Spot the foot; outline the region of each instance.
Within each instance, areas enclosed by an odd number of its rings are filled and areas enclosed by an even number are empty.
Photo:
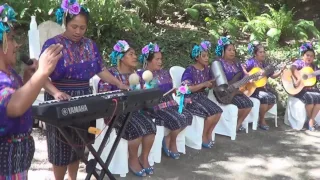
[[[129,168],[131,172],[137,176],[142,177],[146,176],[145,170],[144,170],[140,164],[138,159],[137,158],[133,160],[130,160],[129,158]]]
[[[207,142],[203,142],[202,145],[203,148],[212,148],[214,144],[213,141],[209,141]]]
[[[150,166],[148,160],[142,161],[139,157],[139,161],[142,167],[143,167],[146,174],[150,175],[154,174],[154,168]]]
[[[242,125],[237,131],[237,133],[246,132],[246,127],[245,129]]]
[[[260,129],[268,131],[270,127],[268,125],[264,125],[260,124],[258,126]]]
[[[308,124],[309,126],[308,127],[309,131],[315,131],[315,128],[317,124],[316,124],[314,120],[310,119]]]

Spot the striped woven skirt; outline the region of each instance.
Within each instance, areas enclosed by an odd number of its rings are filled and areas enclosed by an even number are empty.
[[[303,102],[306,104],[320,104],[320,91],[318,89],[312,88],[306,88],[301,91],[301,92],[294,96],[294,97],[298,98]]]
[[[66,140],[57,128],[48,124],[46,126],[47,129],[46,132],[47,139],[48,157],[50,163],[57,166],[65,166],[70,164],[83,158],[78,155],[74,150],[67,142]],[[73,97],[76,96],[80,96],[85,95],[92,94],[92,91],[89,85],[89,81],[69,80],[65,79],[57,82],[53,82],[57,89],[68,94]],[[85,146],[81,140],[73,129],[65,126],[65,130],[70,134],[72,139],[75,144],[73,146],[79,150],[79,151],[84,152]],[[94,120],[87,124],[83,124],[83,128],[87,130],[89,126],[95,127],[95,120]],[[46,92],[44,96],[45,101],[52,100],[55,98]],[[94,135],[89,135],[86,130],[85,134],[91,139],[94,140]]]
[[[222,113],[223,111],[220,107],[208,98],[208,96],[207,92],[203,91],[204,92],[199,92],[190,94],[185,97],[187,98],[191,98],[192,102],[193,103],[190,103],[186,104],[185,108],[194,115],[205,118],[206,120],[206,118],[219,113]]]
[[[253,94],[250,96],[258,99],[259,99],[260,103],[260,104],[264,104],[271,105],[276,104],[276,97],[271,91],[266,88],[257,88]]]
[[[151,116],[150,116],[148,112],[136,111],[131,113],[133,114],[132,115],[125,129],[124,135],[121,137],[127,140],[133,140],[138,138],[141,137],[152,134],[156,134],[156,125],[153,121]],[[126,116],[125,115],[121,115],[116,121],[116,123],[114,127],[116,129],[117,135],[121,126],[124,122]],[[110,118],[105,118],[105,122],[109,122]]]
[[[30,137],[31,131],[27,133],[23,133],[16,135],[4,137],[0,137],[0,180],[27,180],[28,170],[30,168],[32,160],[34,155],[35,149],[35,143],[31,135]]]
[[[185,108],[183,110],[181,114],[178,111],[178,104],[173,99],[171,95],[167,95],[160,100],[160,104],[154,108],[156,110],[151,114],[155,119],[156,125],[161,126],[163,126],[173,131],[179,129],[187,127],[187,126],[192,124],[192,121],[193,117],[192,113]]]
[[[232,100],[232,104],[233,104],[239,108],[237,109],[242,109],[251,108],[253,107],[253,103],[246,95],[242,94],[239,94],[235,96],[234,97]]]

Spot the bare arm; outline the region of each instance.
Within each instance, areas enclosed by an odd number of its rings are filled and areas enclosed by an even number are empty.
[[[24,114],[27,110],[33,103],[39,94],[42,87],[47,79],[47,76],[43,75],[41,72],[37,71],[30,79],[31,80],[27,81],[25,85],[12,94],[11,98],[7,106],[7,115],[10,117],[18,117]]]
[[[297,80],[300,79],[299,77],[299,73],[296,66],[292,65],[291,68],[290,68],[292,73],[296,80],[297,78]]]
[[[123,84],[116,78],[107,70],[104,70],[102,71],[101,72],[97,74],[103,81],[108,82],[108,83],[116,86],[119,87]]]
[[[275,79],[279,77],[283,71],[281,70],[276,72],[270,77],[274,79]]]
[[[189,85],[189,89],[192,93],[197,92],[205,88],[204,84],[202,82],[201,84],[190,86]]]
[[[47,77],[47,81],[46,79],[44,86],[45,91],[49,93],[50,95],[55,96],[53,95],[59,92],[59,91],[52,83]]]

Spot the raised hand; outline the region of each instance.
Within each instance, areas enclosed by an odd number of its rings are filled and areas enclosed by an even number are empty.
[[[62,56],[62,52],[63,46],[59,44],[54,44],[50,46],[40,55],[38,69],[43,75],[48,76],[53,72],[58,62]]]

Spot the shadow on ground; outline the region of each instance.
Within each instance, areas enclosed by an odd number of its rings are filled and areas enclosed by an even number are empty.
[[[155,164],[155,175],[143,179],[168,180],[191,180],[195,179],[200,180],[235,180],[249,179],[262,180],[282,180],[291,179],[295,180],[308,179],[320,179],[320,132],[298,131],[291,130],[288,126],[284,125],[281,120],[278,129],[272,126],[270,131],[264,131],[260,130],[254,131],[250,130],[248,134],[238,134],[235,141],[230,140],[230,138],[222,136],[216,136],[216,143],[214,148],[209,150],[205,149],[200,151],[187,148],[187,154],[181,156],[180,160],[174,160],[163,156],[161,164]],[[37,150],[31,170],[38,170],[37,164],[42,162],[41,167],[50,168],[48,162],[44,163],[43,158],[37,155]],[[115,177],[118,179],[142,179],[135,177],[129,172],[126,178]],[[82,170],[79,179],[84,179],[85,175]],[[269,121],[269,125],[274,122]]]

